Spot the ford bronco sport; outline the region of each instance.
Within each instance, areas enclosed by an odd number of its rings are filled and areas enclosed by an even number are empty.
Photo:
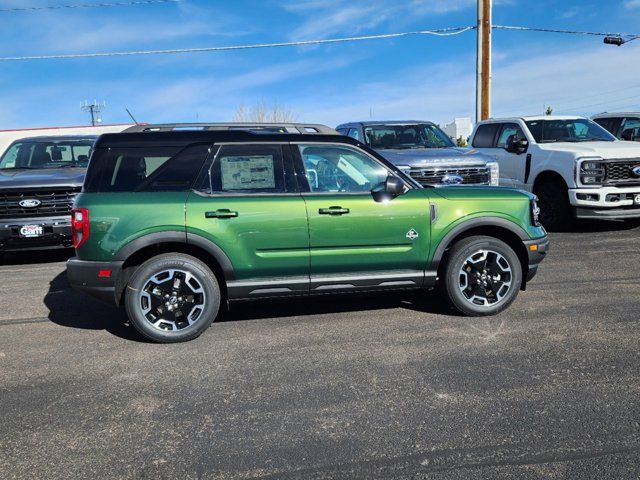
[[[548,248],[546,233],[537,220],[538,209],[533,195],[515,190],[486,187],[424,188],[364,144],[345,136],[321,133],[284,133],[204,130],[200,131],[147,131],[102,135],[96,143],[83,189],[77,198],[71,218],[76,255],[66,263],[71,285],[115,305],[124,305],[132,324],[143,336],[160,343],[195,339],[214,321],[225,301],[262,298],[395,289],[430,289],[440,284],[443,294],[460,313],[473,316],[495,314],[509,306],[534,275]]]

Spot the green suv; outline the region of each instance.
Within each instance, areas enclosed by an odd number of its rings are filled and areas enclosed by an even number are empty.
[[[102,135],[95,145],[82,192],[77,197],[72,215],[72,233],[77,256],[67,261],[67,276],[74,287],[119,306],[123,305],[134,327],[144,336],[157,342],[177,342],[196,338],[216,319],[224,302],[272,297],[287,297],[365,291],[441,288],[444,297],[462,314],[474,316],[496,314],[507,307],[535,274],[549,247],[545,230],[538,224],[535,197],[520,190],[486,187],[450,187],[424,188],[359,141],[321,129],[277,130],[204,129],[193,131],[146,128],[140,132]]]

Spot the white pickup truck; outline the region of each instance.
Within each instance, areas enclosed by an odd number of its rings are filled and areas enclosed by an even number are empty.
[[[543,225],[552,230],[566,228],[574,218],[595,219],[623,219],[640,218],[640,143],[620,141],[595,122],[585,118],[565,116],[536,116],[494,119],[479,122],[472,133],[470,143],[476,149],[495,158],[499,164],[499,185],[532,191],[538,196]]]

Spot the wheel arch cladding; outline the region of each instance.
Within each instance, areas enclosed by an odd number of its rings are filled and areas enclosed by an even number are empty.
[[[526,232],[520,227],[507,220],[499,218],[491,219],[483,218],[481,219],[467,221],[455,227],[449,232],[445,236],[436,249],[431,265],[431,269],[438,272],[438,276],[442,277],[442,269],[446,263],[449,251],[453,245],[462,239],[474,236],[487,236],[496,238],[502,241],[512,248],[520,261],[522,272],[522,280],[521,289],[525,289],[526,285],[526,279],[529,268],[528,255],[524,241],[530,239]]]
[[[147,235],[137,238],[125,246],[116,255],[114,259],[124,261],[115,286],[117,300],[121,305],[123,301],[123,293],[131,276],[138,266],[151,258],[164,253],[184,253],[202,261],[211,269],[219,283],[222,294],[226,299],[227,295],[226,281],[236,279],[233,267],[228,257],[221,248],[212,242],[198,235],[177,231],[175,232],[160,232]]]
[[[536,188],[545,183],[556,183],[560,184],[563,188],[568,189],[568,185],[566,181],[561,174],[555,171],[551,170],[544,170],[536,175],[532,190],[535,192]]]

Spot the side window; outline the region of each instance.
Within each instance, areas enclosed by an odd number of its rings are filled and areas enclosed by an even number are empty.
[[[359,129],[355,128],[350,128],[347,135],[359,141],[361,140],[360,136]]]
[[[150,191],[184,191],[190,189],[194,179],[200,170],[208,153],[208,145],[195,145],[183,149],[179,147],[127,148],[98,149],[93,152],[93,158],[87,174],[84,187],[86,192],[127,192]]]
[[[515,140],[521,140],[526,138],[521,128],[516,124],[505,124],[503,127],[498,139],[497,146],[499,148],[506,148],[508,140],[510,136],[515,135]]]
[[[621,132],[620,137],[623,140],[633,141],[634,140],[640,140],[639,136],[640,130],[640,118],[625,118],[624,121]]]
[[[595,118],[594,121],[611,133],[614,134],[613,130],[614,118]]]
[[[210,169],[211,188],[212,192],[261,193],[282,193],[286,191],[284,174],[282,145],[222,145],[218,152]]]
[[[496,133],[502,124],[490,123],[481,125],[477,128],[476,133],[474,136],[472,146],[478,148],[493,148],[495,139]]]
[[[346,146],[330,145],[300,145],[299,148],[311,192],[332,192],[359,193],[370,192],[372,188],[385,181],[388,175],[387,169],[372,158],[357,150]]]

